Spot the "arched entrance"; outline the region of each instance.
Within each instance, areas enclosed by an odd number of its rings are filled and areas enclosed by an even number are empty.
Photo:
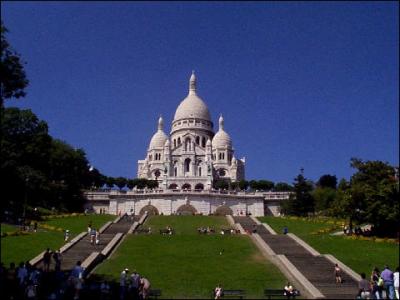
[[[203,190],[204,189],[204,185],[202,183],[198,183],[197,185],[196,183],[195,190]]]
[[[169,189],[176,190],[174,189],[178,189],[178,188],[177,184],[171,184],[170,186],[169,184]]]
[[[187,204],[180,206],[177,210],[177,214],[180,215],[194,215],[198,212],[197,211],[193,206],[189,204]]]
[[[187,183],[186,183],[182,185],[182,189],[185,189],[190,190],[191,189],[191,185]]]
[[[140,211],[139,215],[143,215],[147,210],[147,214],[150,216],[151,215],[159,215],[158,209],[155,206],[151,205],[147,205],[143,207]]]
[[[225,205],[218,207],[215,212],[215,215],[225,216],[228,215],[233,215],[233,212],[231,208]]]

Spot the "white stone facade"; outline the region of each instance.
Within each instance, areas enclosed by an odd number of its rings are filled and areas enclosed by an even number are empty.
[[[138,170],[137,174],[139,178],[154,179],[158,180],[160,188],[174,190],[178,189],[189,190],[210,190],[214,180],[219,178],[231,181],[238,181],[245,178],[245,159],[235,159],[231,138],[224,129],[224,120],[221,114],[219,121],[219,130],[214,134],[213,125],[208,108],[202,99],[197,95],[196,84],[196,78],[193,72],[190,78],[188,95],[179,105],[176,111],[169,137],[163,132],[164,123],[161,116],[158,121],[158,129],[151,139],[147,152],[146,159],[138,161]]]
[[[188,205],[192,210],[193,214],[200,214],[204,215],[217,214],[223,214],[227,212],[232,215],[243,215],[250,214],[254,216],[264,216],[264,198],[262,195],[231,192],[211,191],[187,192],[179,191],[175,192],[167,190],[138,191],[133,190],[128,192],[110,191],[98,191],[86,192],[86,196],[89,202],[90,208],[98,212],[106,207],[105,212],[111,214],[122,214],[131,212],[136,215],[142,214],[147,208],[151,207],[158,214],[169,215],[180,214],[181,211],[187,211]],[[222,208],[224,213],[218,213]]]

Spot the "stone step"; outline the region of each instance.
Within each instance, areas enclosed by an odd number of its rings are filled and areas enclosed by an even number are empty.
[[[324,295],[330,299],[354,299],[358,290],[358,285],[356,281],[346,273],[342,272],[343,284],[335,284],[334,268],[334,264],[324,257],[322,256],[314,256],[310,253],[302,246],[288,236],[284,235],[273,235],[262,232],[260,226],[256,228],[260,230],[259,235],[276,254],[284,254],[290,262]],[[255,223],[250,217],[235,217],[235,222],[241,223],[242,227],[251,229]]]

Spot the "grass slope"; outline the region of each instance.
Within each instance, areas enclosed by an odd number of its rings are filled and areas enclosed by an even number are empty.
[[[95,273],[117,280],[121,271],[127,267],[131,270],[135,268],[139,273],[149,278],[153,287],[162,289],[163,298],[210,298],[213,288],[220,282],[225,289],[246,289],[249,298],[262,298],[264,287],[281,288],[285,283],[285,278],[274,265],[266,261],[248,236],[232,235],[199,235],[195,229],[200,226],[210,226],[216,229],[229,227],[224,217],[186,216],[160,216],[151,218],[145,227],[151,226],[153,235],[134,235],[128,237],[112,257],[97,268]],[[158,229],[166,227],[168,225],[175,229],[177,235],[167,236],[158,234]],[[219,254],[223,249],[223,255]]]
[[[38,232],[34,233],[32,232],[26,235],[13,236],[9,236],[1,238],[1,261],[7,266],[11,262],[20,263],[18,262],[30,260],[40,253],[48,247],[53,250],[61,247],[64,243],[63,232],[44,229],[39,228]],[[107,215],[88,215],[86,216],[79,216],[60,218],[56,218],[44,221],[44,224],[50,225],[58,228],[69,229],[71,233],[70,239],[81,232],[87,230],[88,223],[90,220],[97,229],[108,221],[115,219],[117,216]],[[2,230],[13,231],[17,230],[17,226],[12,230],[12,226],[5,224],[1,225]]]
[[[325,223],[316,223],[311,221],[299,220],[292,220],[287,218],[271,217],[261,217],[260,221],[269,224],[278,234],[282,232],[284,226],[288,227],[289,231],[297,235],[322,254],[331,254],[346,264],[358,273],[364,272],[369,275],[375,266],[381,269],[386,263],[393,269],[399,265],[399,245],[389,243],[359,240],[353,240],[345,238],[342,236],[333,236],[328,233],[316,234],[311,233],[331,226]]]

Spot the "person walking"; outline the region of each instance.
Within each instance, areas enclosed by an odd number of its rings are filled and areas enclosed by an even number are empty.
[[[375,267],[372,272],[370,280],[371,281],[372,289],[372,294],[375,299],[379,299],[378,300],[382,298],[383,280],[381,279],[379,269],[376,267]]]
[[[43,256],[44,271],[47,272],[49,272],[51,260],[51,252],[49,248],[47,248],[46,251]]]
[[[126,268],[121,272],[120,277],[120,298],[121,300],[125,299],[126,293],[127,277],[130,269]]]
[[[138,300],[139,298],[139,293],[140,281],[141,277],[140,276],[135,269],[133,272],[130,279],[131,283],[131,291],[132,297],[134,300]]]
[[[341,270],[338,265],[339,264],[335,264],[334,270],[335,278],[336,283],[342,283]]]
[[[142,299],[147,299],[148,297],[149,292],[151,284],[149,280],[147,278],[143,277],[140,280],[140,291],[139,293]]]
[[[396,299],[400,299],[399,294],[399,268],[398,266],[395,270],[394,275],[393,273],[394,281],[394,287],[395,291]]]
[[[81,261],[77,261],[77,262],[74,268],[72,269],[71,274],[72,282],[74,286],[75,292],[73,300],[74,299],[79,299],[81,289],[82,289],[83,278],[83,274],[84,270],[82,266],[81,265]]]
[[[96,229],[94,228],[92,228],[90,232],[90,242],[93,246],[95,243],[96,233]]]
[[[384,284],[384,288],[389,299],[395,299],[394,283],[394,278],[393,273],[387,265],[385,265],[384,269],[381,274],[381,278],[383,279]]]
[[[64,235],[64,241],[67,242],[69,238],[69,230],[65,230]]]
[[[60,250],[57,250],[57,251],[53,253],[53,258],[55,262],[55,272],[60,272],[61,268],[61,260],[62,258]]]

